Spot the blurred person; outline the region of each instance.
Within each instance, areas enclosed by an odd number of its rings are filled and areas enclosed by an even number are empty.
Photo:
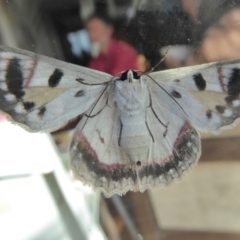
[[[112,37],[114,30],[113,24],[111,20],[108,16],[101,14],[94,14],[88,19],[86,24],[86,28],[88,32],[91,43],[91,52],[92,58],[89,63],[87,67],[97,70],[108,73],[112,75],[116,75],[118,73],[128,69],[138,70],[137,54],[135,50],[132,46],[125,42],[117,40]]]
[[[240,8],[233,8],[233,9],[229,11],[220,18],[217,23],[210,27],[205,33],[204,37],[200,46],[197,50],[197,52],[193,52],[188,58],[186,62],[186,65],[198,64],[217,61],[227,60],[240,58]]]
[[[196,46],[188,49],[189,53],[181,62],[178,58],[178,56],[173,56],[173,54],[170,54],[174,47],[168,52],[170,52],[166,57],[166,64],[168,68],[174,68],[178,67],[195,65],[200,64],[211,62],[227,60],[240,58],[240,9],[239,5],[228,9],[226,6],[225,12],[223,8],[218,14],[218,20],[215,19],[211,25],[204,30],[200,39],[200,43]],[[221,14],[219,17],[220,12]],[[207,22],[207,20],[204,21]]]

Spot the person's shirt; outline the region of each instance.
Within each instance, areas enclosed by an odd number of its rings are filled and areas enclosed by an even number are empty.
[[[137,54],[135,50],[132,46],[127,43],[118,40],[112,39],[110,43],[109,48],[106,54],[100,54],[98,57],[91,59],[88,66],[89,68],[97,70],[108,73],[112,75],[116,75],[116,74],[129,69],[136,70],[138,69],[137,58]]]

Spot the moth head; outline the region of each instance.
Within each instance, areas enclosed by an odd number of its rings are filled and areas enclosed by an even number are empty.
[[[143,79],[142,76],[143,76],[141,72],[140,71],[128,70],[118,74],[118,76],[116,80],[123,83],[120,85],[126,85],[130,84],[137,85],[141,85],[141,87],[145,86],[146,84],[146,79]]]
[[[127,71],[120,73],[122,74],[118,76],[115,83],[116,89],[121,92],[121,93],[124,97],[125,96],[125,94],[128,99],[131,94],[136,95],[136,98],[142,97],[145,95],[146,91],[146,79],[142,77],[143,76],[139,74],[140,72],[132,70],[127,70]]]
[[[140,79],[140,77],[136,71],[130,70],[126,70],[128,71],[123,72],[118,80],[121,81],[128,81],[129,83],[133,83],[133,82],[141,80]]]

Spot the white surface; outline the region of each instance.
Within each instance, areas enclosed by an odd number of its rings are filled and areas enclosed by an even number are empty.
[[[93,206],[98,206],[99,200],[99,195],[91,191],[86,187],[79,183],[73,182],[61,164],[60,158],[54,147],[50,137],[46,134],[36,133],[29,133],[17,126],[3,120],[0,124],[0,177],[4,177],[0,184],[0,239],[14,240],[29,239],[47,230],[52,231],[51,226],[57,226],[65,235],[62,237],[68,237],[55,204],[42,177],[43,173],[53,172],[66,202],[76,217],[76,220],[89,240],[96,239],[103,240],[105,238],[97,222],[98,208],[95,212],[92,210]],[[64,200],[59,196],[54,196],[58,202]],[[20,175],[26,175],[30,176],[19,178]],[[8,176],[11,179],[3,179]]]
[[[4,121],[0,121],[0,144],[1,148],[0,153],[0,177],[6,176],[26,174],[50,172],[54,169],[55,162],[58,161],[59,158],[56,152],[48,135],[41,133],[30,133],[19,127],[8,122]]]
[[[61,224],[62,229],[64,227],[61,222],[56,208],[49,194],[44,181],[43,180],[40,175],[36,175],[28,177],[13,179],[2,181],[0,181],[0,224],[1,228],[0,233],[0,239],[13,240],[29,239],[43,230],[56,223]]]

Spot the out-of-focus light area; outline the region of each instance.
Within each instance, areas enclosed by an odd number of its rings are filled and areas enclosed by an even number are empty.
[[[75,235],[79,234],[84,239],[105,239],[103,234],[97,223],[98,215],[98,210],[99,194],[93,192],[79,182],[75,182],[70,175],[64,168],[61,162],[60,156],[55,148],[50,136],[43,133],[30,133],[8,122],[1,116],[0,123],[0,144],[1,148],[0,159],[0,222],[1,229],[0,234],[0,239],[16,240],[21,239],[75,239],[68,231],[75,231]],[[76,226],[72,229],[63,219],[67,221],[74,222]],[[54,189],[58,189],[58,192],[54,192]],[[55,203],[60,201],[60,205]]]
[[[72,53],[78,57],[82,57],[82,53],[85,51],[87,53],[89,53],[91,47],[90,42],[87,31],[85,30],[78,30],[80,31],[72,32],[68,33],[67,38],[71,45],[71,49]]]

